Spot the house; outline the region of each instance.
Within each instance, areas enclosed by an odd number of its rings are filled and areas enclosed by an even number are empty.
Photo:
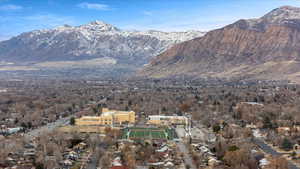
[[[263,104],[256,102],[241,102],[241,104],[243,104],[255,106],[265,106]]]
[[[278,127],[277,130],[278,133],[283,135],[287,135],[286,136],[290,135],[291,132],[291,128],[289,127]]]
[[[300,145],[298,144],[294,144],[293,149],[295,151],[300,150]]]
[[[73,162],[70,160],[65,160],[61,162],[62,165],[67,167],[68,166],[72,166]]]
[[[265,158],[264,158],[259,161],[259,165],[262,169],[263,168],[268,165],[270,164],[269,160]]]
[[[36,153],[35,149],[29,149],[25,151],[24,150],[23,156],[26,157],[26,156],[29,157],[30,156],[31,157],[35,157],[35,153]]]
[[[129,169],[127,167],[123,166],[114,166],[109,169]]]
[[[163,165],[166,167],[173,167],[175,165],[173,163],[169,161],[170,162],[167,162]]]
[[[75,120],[75,124],[81,126],[92,125],[90,126],[97,125],[107,125],[120,124],[118,125],[125,124],[134,124],[135,122],[135,112],[133,111],[127,111],[111,110],[103,107],[101,116],[84,116],[80,118]]]
[[[295,154],[294,158],[298,158],[296,159],[300,158],[300,145],[298,144],[294,144],[293,147],[293,151]]]
[[[257,129],[257,126],[252,123],[251,124],[247,124],[246,127],[247,128],[253,129]]]
[[[164,165],[164,162],[149,162],[148,165],[151,166],[159,166]]]
[[[9,135],[17,133],[23,131],[21,130],[25,130],[21,127],[18,127],[14,128],[8,128],[2,129],[0,130],[0,134],[7,135]]]
[[[209,157],[208,160],[208,165],[211,166],[216,166],[222,162],[218,160],[214,157]]]
[[[112,165],[115,166],[122,166],[121,158],[119,157],[117,157],[113,160]]]

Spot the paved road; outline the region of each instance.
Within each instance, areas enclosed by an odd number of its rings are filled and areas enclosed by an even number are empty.
[[[101,140],[99,144],[97,144],[97,147],[93,153],[92,156],[90,163],[89,162],[86,168],[87,169],[97,169],[97,166],[101,166],[100,162],[101,164],[101,159],[103,154],[108,148],[109,146],[105,144],[104,144]]]
[[[93,153],[91,157],[90,163],[87,164],[86,169],[97,169],[97,167],[99,163],[100,159],[100,156],[99,149],[96,149]]]
[[[283,154],[279,152],[278,152],[275,150],[270,146],[265,143],[261,138],[254,138],[253,141],[256,145],[260,147],[260,150],[261,148],[264,152],[273,156],[280,156]],[[300,169],[300,168],[295,165],[291,162],[289,160],[289,169]]]
[[[185,164],[190,166],[190,169],[197,169],[197,167],[195,166],[191,157],[189,154],[189,152],[187,146],[182,142],[180,142],[176,145],[178,145],[180,151],[183,153],[184,157]]]
[[[89,164],[88,162],[86,169],[96,169],[98,165],[98,160],[100,160],[96,158],[100,158],[98,156],[94,154],[94,156],[93,154],[90,162]]]

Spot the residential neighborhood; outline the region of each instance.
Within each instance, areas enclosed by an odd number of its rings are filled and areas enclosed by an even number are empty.
[[[2,113],[4,119],[1,123],[0,150],[1,154],[0,159],[1,168],[53,168],[62,169],[85,168],[112,169],[116,168],[139,169],[167,168],[172,169],[223,169],[237,168],[244,166],[250,169],[272,169],[276,166],[295,169],[299,167],[299,147],[300,143],[298,139],[299,127],[298,119],[290,116],[297,112],[296,104],[299,93],[296,86],[281,86],[280,88],[266,85],[258,88],[257,85],[212,87],[206,86],[180,88],[180,93],[177,87],[158,86],[154,91],[151,85],[141,83],[134,88],[128,84],[110,85],[96,82],[87,84],[95,87],[85,87],[87,83],[74,83],[65,84],[64,95],[60,90],[54,97],[60,98],[55,100],[50,99],[52,92],[45,98],[47,102],[34,102],[27,98],[17,105],[13,102],[2,100],[2,112],[7,105],[11,108],[6,111],[13,111],[8,115]],[[43,116],[33,116],[30,121],[25,118],[17,118],[21,116],[27,117],[31,114],[30,110],[37,111],[41,105],[50,110],[52,105],[62,104],[54,113],[63,114],[51,120],[47,120],[50,115],[45,111]],[[10,93],[6,93],[6,98],[24,94],[33,98],[37,97],[27,90],[17,91],[10,89]],[[65,98],[68,92],[74,92],[71,86],[81,86],[76,97]],[[88,94],[80,97],[89,101],[83,102],[77,99],[83,92]],[[74,98],[74,104],[65,104]],[[274,104],[274,102],[279,103],[285,107]],[[36,105],[30,109],[30,104]],[[153,106],[162,103],[161,106]]]

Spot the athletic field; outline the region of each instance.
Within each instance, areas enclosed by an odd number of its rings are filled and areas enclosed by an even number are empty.
[[[125,139],[166,139],[170,140],[175,138],[177,137],[176,133],[174,129],[164,128],[146,128],[130,127],[132,128],[127,128],[123,129],[122,134],[122,138]]]

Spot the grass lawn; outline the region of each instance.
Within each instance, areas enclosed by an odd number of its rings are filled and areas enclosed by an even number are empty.
[[[139,128],[131,127],[133,128],[129,128],[123,129],[123,131],[122,138],[125,139],[171,139],[176,138],[176,134],[174,130],[175,129],[163,128]]]

